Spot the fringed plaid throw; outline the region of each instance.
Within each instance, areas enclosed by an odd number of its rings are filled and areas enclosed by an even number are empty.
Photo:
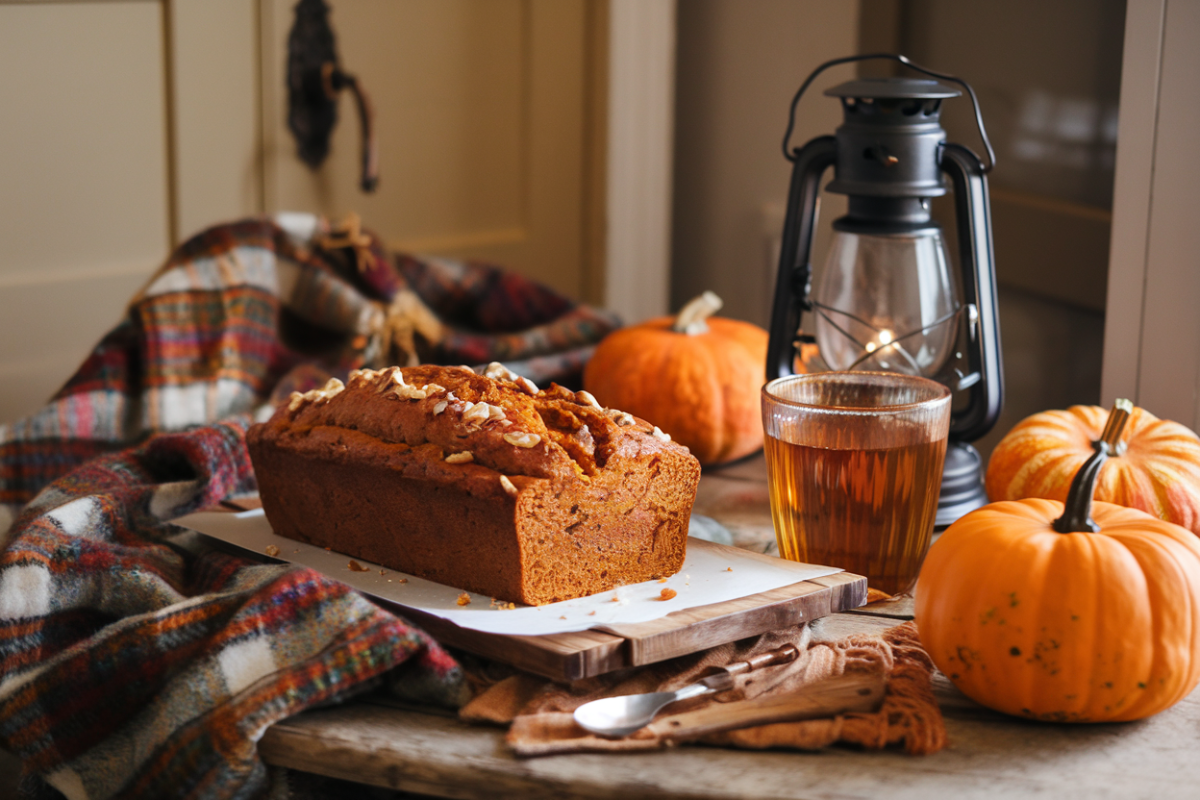
[[[578,370],[593,344],[616,323],[608,316],[572,304],[543,288],[481,265],[390,256],[366,233],[342,240],[290,233],[269,219],[254,219],[211,229],[185,243],[132,302],[127,314],[41,413],[0,427],[0,738],[0,746],[21,756],[29,792],[52,786],[68,798],[255,797],[267,791],[269,779],[254,744],[271,722],[386,680],[450,705],[463,700],[459,666],[426,635],[336,582],[307,569],[255,563],[209,549],[204,540],[165,521],[255,489],[243,436],[253,417],[270,411],[271,399],[361,366],[399,357],[452,363],[500,361],[536,380],[565,377]]]

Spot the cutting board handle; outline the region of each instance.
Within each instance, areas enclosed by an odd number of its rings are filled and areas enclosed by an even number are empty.
[[[694,739],[708,734],[752,726],[832,716],[853,712],[872,712],[882,703],[886,688],[886,681],[879,675],[845,675],[819,682],[799,692],[782,696],[764,696],[751,700],[727,703],[713,703],[701,709],[659,718],[647,728],[659,737],[675,740]]]

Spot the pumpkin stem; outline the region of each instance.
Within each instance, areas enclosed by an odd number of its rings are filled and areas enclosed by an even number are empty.
[[[691,300],[681,309],[672,326],[673,331],[690,335],[702,334],[709,330],[705,320],[721,308],[723,303],[720,297],[711,291],[706,291],[699,296]]]
[[[1132,403],[1125,399],[1117,399],[1111,411],[1100,439],[1093,443],[1095,451],[1080,468],[1072,481],[1065,504],[1063,515],[1052,523],[1054,530],[1060,533],[1085,532],[1097,532],[1101,529],[1090,517],[1093,496],[1095,487],[1101,468],[1109,456],[1117,454],[1120,438],[1133,409]]]

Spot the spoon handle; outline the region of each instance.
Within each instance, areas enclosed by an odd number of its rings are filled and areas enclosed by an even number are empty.
[[[756,670],[764,667],[789,663],[797,658],[800,650],[794,645],[788,644],[774,650],[759,654],[749,659],[727,665],[724,669],[731,675],[737,675]]]
[[[718,672],[703,679],[699,682],[713,691],[722,691],[732,688],[734,684],[734,676],[744,674],[764,667],[789,663],[798,657],[800,651],[796,646],[789,644],[774,650],[759,654],[749,659],[728,664]]]

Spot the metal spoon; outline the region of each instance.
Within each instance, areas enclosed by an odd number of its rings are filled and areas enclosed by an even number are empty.
[[[747,660],[728,665],[722,671],[675,691],[650,693],[603,698],[583,704],[574,711],[574,720],[585,730],[598,735],[616,738],[624,737],[649,724],[663,707],[676,701],[697,697],[732,688],[734,676],[766,666],[792,662],[800,653],[792,644]]]

